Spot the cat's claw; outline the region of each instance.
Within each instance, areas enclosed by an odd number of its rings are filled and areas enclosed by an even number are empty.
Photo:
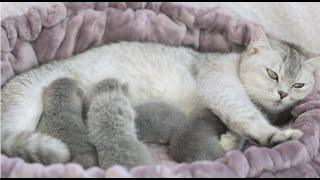
[[[268,141],[268,146],[274,146],[286,141],[292,140],[296,140],[300,139],[303,135],[303,132],[299,130],[295,129],[284,129],[286,130],[282,130],[275,133],[271,136],[270,137]]]

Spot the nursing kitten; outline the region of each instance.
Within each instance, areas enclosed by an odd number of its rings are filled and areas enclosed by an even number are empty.
[[[175,106],[187,114],[197,107],[209,109],[220,118],[223,123],[235,134],[257,141],[260,145],[269,146],[292,139],[299,139],[302,134],[301,130],[287,129],[283,130],[271,125],[265,113],[276,114],[290,108],[309,94],[313,88],[315,83],[314,71],[320,69],[320,58],[316,57],[312,59],[302,52],[286,43],[267,38],[262,29],[258,28],[251,37],[251,41],[247,48],[241,53],[200,53],[189,48],[178,47],[171,47],[163,45],[150,43],[118,43],[92,49],[63,61],[55,61],[17,76],[5,84],[1,92],[1,151],[9,156],[20,156],[20,154],[34,154],[35,150],[34,142],[45,145],[46,151],[50,151],[52,159],[63,161],[67,158],[67,149],[62,148],[66,145],[54,137],[48,142],[48,135],[34,132],[39,121],[43,109],[41,96],[44,87],[48,86],[53,81],[62,77],[71,77],[79,82],[84,91],[89,92],[100,81],[109,77],[113,77],[130,85],[130,98],[133,106],[153,101],[162,101]],[[29,136],[23,136],[24,147],[16,148],[16,139],[27,132]]]
[[[67,144],[71,154],[71,161],[81,164],[85,168],[91,167],[97,165],[96,151],[93,145],[89,142],[88,138],[88,134],[87,127],[82,118],[82,104],[84,96],[84,93],[75,80],[68,78],[61,78],[52,82],[46,89],[43,94],[43,114],[39,123],[38,127],[38,131],[61,140],[62,141]]]
[[[229,150],[240,148],[243,142],[235,135],[228,131],[227,127],[223,124],[221,120],[208,109],[194,109],[188,116],[176,107],[163,102],[148,102],[135,107],[136,113],[136,117],[135,121],[139,140],[148,143],[154,143],[169,144],[169,154],[176,162],[192,162],[198,160],[214,160],[224,155]]]
[[[179,128],[184,124],[187,118],[184,112],[183,112],[174,106],[168,104],[164,102],[149,102],[141,104],[135,107],[136,114],[135,123],[137,130],[138,139],[146,143],[155,143],[168,144],[171,139],[173,135],[177,130]]]
[[[98,155],[99,166],[103,168],[108,168],[114,165],[123,165],[129,168],[139,165],[150,164],[151,162],[151,154],[142,142],[139,141],[137,137],[134,123],[135,113],[128,98],[128,86],[121,84],[117,79],[107,79],[98,83],[93,92],[88,112],[88,120],[87,120],[89,131],[89,138],[91,143],[96,147]]]
[[[170,142],[169,149],[169,154],[175,161],[179,162],[191,162],[201,160],[214,160],[219,158],[223,156],[227,151],[235,149],[240,149],[244,141],[236,135],[229,131],[228,129],[217,116],[212,113],[210,109],[197,109],[190,113],[188,121],[181,127],[176,130]]]

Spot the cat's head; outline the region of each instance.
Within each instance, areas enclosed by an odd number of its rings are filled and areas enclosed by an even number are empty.
[[[315,72],[320,70],[320,56],[314,58],[308,59],[296,50],[288,45],[274,41],[269,40],[261,28],[257,28],[252,34],[251,41],[249,45],[242,55],[239,72],[241,80],[248,94],[252,100],[267,110],[272,113],[280,112],[292,106],[298,101],[303,99],[311,92],[314,87],[315,81]]]

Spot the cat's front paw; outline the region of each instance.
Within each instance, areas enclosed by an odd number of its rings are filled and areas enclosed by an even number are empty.
[[[268,146],[274,146],[286,141],[292,140],[296,140],[300,139],[303,135],[303,132],[297,129],[284,129],[286,130],[281,130],[276,132],[271,136],[270,137],[268,141]]]

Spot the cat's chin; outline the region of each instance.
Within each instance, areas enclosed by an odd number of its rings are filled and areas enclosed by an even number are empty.
[[[291,107],[293,106],[289,106],[289,105],[279,101],[271,101],[273,102],[268,102],[258,103],[259,105],[263,110],[264,111],[268,113],[274,114],[278,114],[284,111],[285,111]]]
[[[267,112],[271,113],[272,114],[278,114],[286,110],[287,109],[289,108],[285,107],[281,107],[283,106],[279,107],[275,107],[271,108],[270,106],[270,108],[266,108]]]

